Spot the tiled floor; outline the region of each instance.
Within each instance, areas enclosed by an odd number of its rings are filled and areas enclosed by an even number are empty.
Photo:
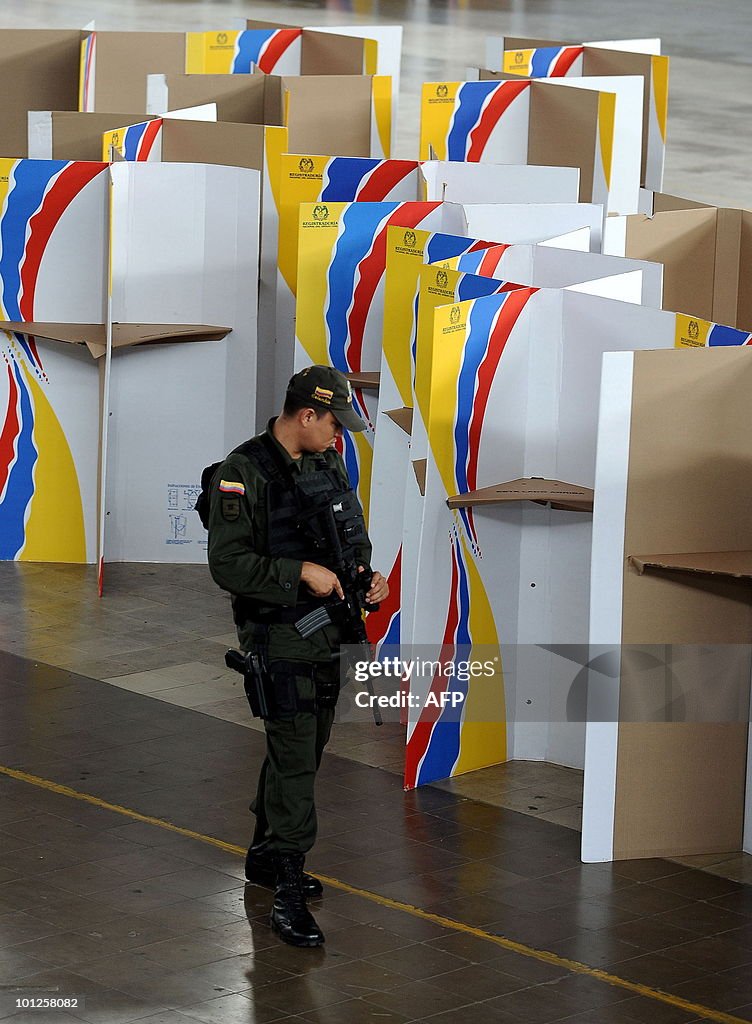
[[[95,600],[95,570],[79,566],[40,566],[23,563],[0,563],[0,648],[10,651],[184,708],[193,708],[209,716],[261,731],[261,724],[250,717],[238,674],[224,668],[224,650],[235,643],[228,597],[217,590],[203,566],[108,565],[105,599]],[[510,762],[451,779],[437,785],[448,792],[579,830],[582,810],[582,773],[577,770],[531,762]],[[399,725],[386,723],[379,729],[368,723],[347,723],[334,730],[329,751],[359,763],[401,773],[404,762],[404,733]],[[681,863],[741,882],[752,883],[752,856],[729,853],[684,859]]]
[[[263,746],[262,736],[237,724],[9,654],[0,654],[0,765],[236,846],[234,852],[56,791],[42,783],[0,774],[0,1006],[10,986],[84,996],[86,1005],[72,1017],[98,1024],[143,1020],[151,1024],[261,1022],[496,1022],[626,1024],[724,1019],[752,1020],[752,890],[740,884],[663,860],[582,866],[575,830],[429,786],[405,795],[398,775],[333,755],[324,761],[318,789],[322,836],[309,865],[332,881],[314,910],[328,938],[321,950],[298,951],[278,943],[267,926],[270,893],[242,883],[242,853],[249,831],[247,801]],[[630,989],[594,976],[593,969],[645,988]],[[565,959],[589,965],[589,973],[577,973]],[[390,901],[422,908],[434,921]],[[45,1021],[49,1017],[28,1014],[16,1020]]]
[[[400,778],[403,738],[397,726],[350,725],[336,731],[320,780],[321,834],[310,867],[334,879],[315,912],[328,937],[324,950],[295,951],[277,942],[266,924],[270,894],[242,882],[242,855],[0,772],[0,1017],[8,1014],[8,988],[40,986],[85,995],[85,1007],[73,1017],[97,1024],[155,1023],[398,1022],[653,1024],[752,1019],[752,858],[735,856],[583,866],[578,859],[581,775],[566,768],[510,763],[404,795]],[[196,567],[109,566],[107,598],[96,601],[93,569],[4,564],[0,566],[0,653],[0,700],[0,764],[243,848],[249,835],[247,802],[263,747],[235,678],[221,666],[231,634],[228,601]],[[492,32],[581,39],[660,34],[673,59],[665,190],[720,204],[750,205],[748,141],[752,7],[746,0],[620,4],[561,0],[380,0],[299,0],[288,5],[137,0],[29,0],[3,5],[3,25],[69,26],[96,18],[99,28],[210,29],[241,14],[293,22],[401,21],[406,30],[397,156],[415,156],[420,82],[455,77],[482,58],[484,36]],[[437,923],[373,897],[412,905],[457,923]],[[646,987],[642,993],[596,979],[593,968]],[[693,1011],[655,997],[654,988],[709,1010]],[[66,1014],[19,1014],[14,1020],[45,1024]],[[592,971],[579,975],[557,957],[582,962]],[[493,941],[497,933],[527,948],[512,950]],[[536,948],[555,955],[548,964],[532,954]]]

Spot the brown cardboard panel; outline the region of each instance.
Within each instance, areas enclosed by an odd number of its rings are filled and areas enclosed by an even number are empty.
[[[282,80],[289,99],[288,113],[289,151],[296,153],[335,153],[342,156],[370,156],[371,108],[371,77],[354,76],[338,76],[286,77]]]
[[[752,332],[752,274],[750,270],[752,266],[752,212],[744,210],[741,214],[741,225],[737,321],[736,326],[743,330]]]
[[[633,393],[624,541],[626,553],[744,551],[749,543],[748,512],[752,498],[752,462],[748,441],[752,423],[752,350],[743,347],[639,352],[634,355]],[[615,820],[614,857],[668,856],[739,848],[743,810],[743,790],[746,767],[746,727],[699,723],[684,725],[637,723],[619,728]],[[749,588],[722,576],[676,571],[640,574],[629,562],[623,576],[622,645],[748,644],[752,635],[752,602]],[[622,663],[621,708],[629,707],[642,678]]]
[[[146,76],[151,73],[178,74],[184,73],[186,38],[182,32],[97,32],[94,104],[97,111],[106,111],[121,107],[146,111]]]
[[[630,555],[629,560],[641,575],[646,571],[655,570],[666,570],[722,576],[741,580],[752,581],[752,550],[736,551],[689,552],[666,554]]]
[[[53,111],[51,115],[52,119],[52,159],[61,160],[102,161],[102,136],[109,131],[153,119],[157,115],[148,115],[141,113],[88,113],[73,111]]]
[[[365,39],[309,30],[304,30],[302,35],[301,54],[301,74],[305,76],[318,75],[363,75],[364,65]]]
[[[593,511],[593,490],[579,485],[541,478],[520,478],[515,480],[490,486],[448,498],[447,502],[448,508],[456,508],[521,501],[531,501],[541,504],[551,503],[553,508],[576,511]]]
[[[643,102],[643,146],[640,181],[644,183],[647,157],[647,145],[652,99],[652,55],[588,47],[584,47],[583,74],[587,76],[639,76],[644,79]]]
[[[280,76],[266,75],[262,77],[264,88],[263,124],[268,125],[276,125],[281,126],[286,124],[285,95],[285,78]]]
[[[731,326],[737,326],[740,276],[740,258],[742,215],[740,210],[728,209],[718,209],[715,254],[713,313],[712,320],[718,323]]]
[[[192,162],[224,165],[262,170],[264,151],[264,126],[253,124],[239,124],[219,122],[204,122],[166,119],[163,124],[162,143],[162,159],[166,162]]]
[[[344,374],[350,382],[352,387],[361,389],[379,391],[380,373],[379,371],[371,372],[349,373]]]
[[[427,459],[413,460],[412,465],[421,495],[425,496],[426,479],[427,471]]]
[[[708,209],[713,208],[710,204],[706,204],[693,200],[656,192],[653,195],[653,210],[654,214],[665,212],[689,209]]]
[[[170,110],[176,110],[213,102],[217,104],[217,121],[243,123],[264,124],[266,91],[265,76],[214,74],[196,74],[188,75],[181,73],[166,75]],[[281,121],[270,121],[269,124],[281,124]]]
[[[592,196],[597,139],[599,92],[575,88],[563,88],[534,81],[531,87],[528,165],[571,166],[580,168],[580,202],[591,202]]]
[[[263,28],[282,29],[297,28],[301,26],[269,21],[248,19],[246,22],[246,29],[258,29]]]
[[[717,213],[715,208],[682,210],[657,214],[650,218],[643,215],[632,215],[627,220],[625,256],[664,264],[663,309],[690,314],[713,321]]]
[[[0,66],[5,86],[0,92],[0,157],[24,158],[28,155],[27,114],[28,110],[47,110],[58,109],[75,111],[78,107],[81,30],[1,29],[0,34]]]
[[[619,756],[616,792],[617,814],[614,835],[614,859],[664,857],[667,851],[676,856],[740,850],[742,841],[747,732],[747,723],[622,723],[619,729]]]
[[[386,411],[385,414],[389,418],[407,434],[411,435],[412,430],[413,408],[404,407]]]
[[[568,41],[545,39],[541,39],[529,37],[522,37],[504,36],[504,46],[506,50],[513,50],[532,49],[542,47],[558,47],[572,45],[579,45]]]

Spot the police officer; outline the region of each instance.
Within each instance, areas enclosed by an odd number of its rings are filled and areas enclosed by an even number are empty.
[[[268,667],[274,706],[265,722],[267,749],[251,809],[257,819],[246,861],[246,879],[276,889],[270,923],[283,940],[295,946],[319,946],[325,939],[304,901],[322,894],[321,882],[303,871],[305,855],[313,845],[317,828],[314,795],[315,775],[330,734],[339,687],[338,649],[342,638],[338,626],[331,622],[304,639],[294,624],[309,612],[343,598],[342,584],[301,527],[301,507],[350,488],[345,466],[334,446],[343,429],[362,431],[366,426],[352,407],[352,391],[347,377],[329,366],[312,366],[291,377],[281,415],[270,420],[265,431],[229,454],[211,480],[208,557],[211,574],[218,585],[230,593],[241,648],[260,652]],[[363,526],[352,553],[358,565],[368,569],[372,550]],[[365,600],[375,604],[388,597],[388,583],[375,571]]]

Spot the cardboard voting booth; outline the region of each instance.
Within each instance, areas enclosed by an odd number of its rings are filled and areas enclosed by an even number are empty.
[[[604,652],[592,671],[589,687],[583,817],[582,858],[587,862],[640,857],[677,857],[738,850],[752,851],[752,793],[748,737],[752,600],[748,523],[750,484],[748,439],[752,353],[749,348],[710,347],[697,351],[606,354],[603,367],[593,535],[590,638],[593,651]]]
[[[0,336],[3,359],[0,410],[0,558],[60,562],[94,562],[97,551],[97,491],[100,375],[97,365],[85,347],[40,339],[5,330]],[[105,164],[19,160],[3,160],[0,165],[0,189],[2,193],[0,281],[3,322],[66,321],[73,323],[103,323],[105,310],[106,260],[107,177]]]
[[[385,161],[321,156],[284,154],[282,158],[279,185],[279,221],[277,311],[277,386],[282,388],[292,372],[298,249],[299,208],[301,203],[369,201],[444,201],[460,203],[464,200],[516,203],[539,202],[576,202],[579,175],[575,168],[494,166],[394,160]]]
[[[422,93],[420,144],[420,158],[456,161],[573,166],[580,169],[580,200],[601,203],[609,212],[636,212],[639,192],[639,175],[634,175],[632,166],[613,158],[622,148],[616,141],[616,93],[582,88],[562,88],[557,82],[516,80],[512,81],[438,82],[424,84]]]
[[[3,143],[2,156],[18,158],[27,156],[27,110],[59,109],[75,111],[78,107],[79,83],[79,56],[82,33],[78,30],[2,29],[0,33],[0,65],[6,85],[0,98],[0,137]]]
[[[135,125],[152,119],[151,116],[140,113],[90,113],[62,110],[30,110],[28,114],[28,153],[30,158],[44,160],[102,161],[103,157],[102,134],[121,130],[123,126]],[[109,162],[109,152],[104,159]]]
[[[393,143],[399,87],[402,31],[401,26],[353,26],[308,28],[263,21],[246,21],[239,30],[215,32],[191,32],[187,37],[186,73],[245,74],[258,70],[266,74],[316,76],[329,75],[374,76],[374,121],[382,141],[383,155],[388,156]]]
[[[258,278],[259,173],[251,169],[189,164],[122,163],[113,165],[112,304],[114,321],[219,326],[231,331],[223,340],[117,349],[112,354],[104,555],[106,560],[200,562],[205,558],[206,534],[193,510],[202,468],[252,434],[255,419],[256,363],[256,289],[248,284]],[[131,482],[138,477],[142,482],[134,494]]]
[[[418,202],[365,202],[300,204],[298,283],[296,312],[295,371],[313,363],[329,364],[353,377],[355,407],[368,426],[364,433],[344,435],[344,455],[352,485],[357,489],[363,508],[368,512],[373,436],[378,401],[377,394],[383,327],[383,300],[387,229],[394,224],[403,229],[403,245],[411,249],[416,243],[416,229],[458,231],[462,222],[461,208],[453,204]]]
[[[643,142],[643,130],[642,117],[644,82],[641,76],[603,76],[545,79],[548,85],[589,90],[614,96],[613,121],[613,141],[611,155],[611,176],[609,188],[609,210],[625,213],[639,211],[641,174],[640,159]],[[519,81],[518,77],[480,70],[477,75],[480,81],[497,80]]]
[[[375,561],[390,579],[390,596],[379,611],[367,617],[371,642],[393,644],[401,641],[400,615],[406,618],[405,639],[410,639],[418,531],[422,502],[416,475],[407,473],[410,462],[422,462],[427,456],[427,444],[421,410],[414,408],[413,387],[425,387],[425,381],[416,381],[415,360],[421,344],[421,328],[430,325],[434,306],[491,293],[507,282],[557,287],[565,285],[660,306],[662,269],[655,265],[619,260],[583,252],[546,248],[558,244],[557,239],[539,245],[495,245],[488,241],[423,231],[416,232],[416,245],[410,249],[404,248],[399,228],[388,229],[384,324],[379,390],[379,408],[375,433],[369,521]],[[402,608],[401,579],[406,580],[407,608]],[[626,275],[631,273],[638,279],[636,288],[630,288]],[[408,544],[402,544],[403,529],[408,534]],[[425,264],[435,264],[433,270],[426,270]]]
[[[501,645],[504,699],[494,698],[509,726],[457,760],[455,724],[448,729],[446,742],[430,717],[410,723],[406,783],[426,782],[436,770],[460,771],[491,753],[583,766],[585,691],[573,684],[571,645],[586,645],[589,639],[591,519],[587,510],[593,498],[601,355],[608,350],[674,347],[684,327],[674,313],[571,291],[541,289],[532,293],[521,290],[441,307],[435,312],[427,419],[428,454],[413,619],[412,644],[428,644],[437,652],[443,644]],[[743,344],[749,336],[713,325],[709,343]]]
[[[609,252],[658,261],[664,265],[665,307],[672,310],[690,311],[702,319],[731,325],[739,328],[752,327],[752,284],[748,269],[752,261],[752,212],[736,209],[716,208],[657,194],[653,198],[654,213],[608,219],[603,249]]]
[[[298,262],[298,243],[301,203],[319,205],[334,202],[407,202],[419,200],[421,191],[418,161],[285,154],[281,157],[278,184],[278,209],[279,217],[277,259],[276,330],[276,402],[281,401],[287,381],[293,372]]]
[[[183,72],[185,68],[186,34],[178,32],[136,32],[92,30],[81,34],[79,71],[80,81],[78,109],[82,111],[108,111],[123,109],[146,111],[146,93],[147,75],[154,73],[170,74]],[[60,103],[37,104],[34,109],[60,109]]]
[[[288,324],[286,340],[277,345],[278,230],[282,201],[280,190],[290,179],[282,174],[281,158],[284,152],[316,153],[323,147],[344,156],[366,158],[381,153],[381,145],[373,134],[374,89],[372,79],[358,76],[283,77],[264,75],[199,75],[149,76],[149,109],[153,111],[212,101],[216,102],[219,120],[264,124],[263,161],[261,261],[259,304],[259,370],[265,381],[276,381],[278,387],[268,386],[258,397],[258,427],[262,426],[274,412],[292,368],[292,332]],[[351,193],[347,190],[341,198],[349,199]]]
[[[74,561],[114,560],[201,561],[206,534],[194,525],[188,502],[197,494],[199,470],[252,432],[255,379],[255,290],[245,285],[256,277],[258,253],[258,172],[234,168],[185,165],[67,163],[29,160],[8,164],[4,264],[0,269],[7,340],[3,349],[8,370],[4,409],[4,514],[13,527],[5,557]]]
[[[541,78],[617,76],[640,76],[644,81],[643,110],[643,143],[641,153],[641,182],[648,188],[660,190],[663,178],[668,108],[669,57],[661,55],[660,39],[622,40],[588,43],[573,43],[517,37],[490,37],[486,44],[486,67],[504,74],[529,78]]]

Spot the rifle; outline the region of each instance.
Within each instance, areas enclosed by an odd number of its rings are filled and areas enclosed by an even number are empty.
[[[338,577],[344,596],[343,600],[336,599],[310,613],[294,624],[301,636],[307,637],[323,626],[333,622],[341,628],[346,643],[357,647],[367,662],[373,661],[373,655],[367,636],[363,613],[378,610],[379,605],[366,602],[366,594],[370,588],[373,574],[370,568],[360,568],[354,559],[346,557],[337,523],[338,514],[343,522],[345,535],[347,536],[347,522],[352,516],[354,497],[351,492],[342,492],[334,501],[330,500],[307,512],[307,516],[320,517],[323,524],[327,564]],[[379,727],[384,722],[379,709],[372,700],[371,707],[375,724]],[[376,696],[370,675],[364,683],[370,698]]]

